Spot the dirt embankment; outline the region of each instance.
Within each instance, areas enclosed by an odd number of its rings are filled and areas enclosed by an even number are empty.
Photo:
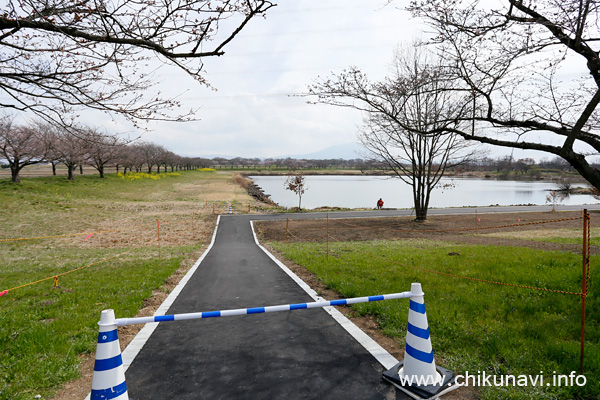
[[[270,195],[264,193],[264,192],[260,187],[255,184],[253,180],[248,177],[241,174],[235,174],[233,179],[238,185],[247,190],[248,194],[257,200],[263,203],[274,206],[278,206],[278,204],[271,200]]]

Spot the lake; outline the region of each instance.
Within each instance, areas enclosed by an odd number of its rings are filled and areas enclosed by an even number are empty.
[[[306,175],[306,191],[302,198],[302,208],[312,209],[324,206],[350,208],[375,208],[378,199],[383,198],[385,208],[413,208],[412,188],[396,177],[366,176]],[[545,199],[549,191],[557,188],[556,183],[545,181],[520,181],[464,178],[443,178],[440,184],[440,188],[435,188],[431,196],[430,207],[439,208],[450,207],[529,204],[540,205],[548,204]],[[251,176],[255,183],[271,196],[272,200],[282,206],[290,208],[298,206],[298,196],[283,187],[287,176]],[[598,204],[600,201],[589,195],[571,195],[560,203],[566,205]],[[451,185],[451,188],[442,189],[441,185]],[[588,186],[581,183],[574,186]]]

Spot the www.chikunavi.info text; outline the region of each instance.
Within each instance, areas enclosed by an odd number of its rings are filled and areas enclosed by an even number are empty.
[[[455,384],[459,386],[464,386],[483,387],[487,386],[504,387],[510,386],[517,387],[536,386],[540,387],[547,386],[581,386],[586,386],[587,380],[585,376],[572,371],[567,375],[554,372],[550,375],[544,375],[543,371],[536,375],[500,375],[490,374],[485,371],[478,371],[475,375],[467,371],[463,374],[457,374],[455,378]],[[429,386],[442,385],[441,379],[438,383],[433,376],[399,376],[401,383],[406,385]]]

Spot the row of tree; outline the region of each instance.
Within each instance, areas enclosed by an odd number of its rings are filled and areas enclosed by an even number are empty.
[[[10,118],[5,118],[0,121],[0,158],[5,167],[10,168],[12,181],[18,183],[20,171],[26,166],[41,163],[50,163],[55,176],[57,164],[63,164],[67,169],[68,179],[73,179],[75,170],[84,166],[93,166],[102,178],[107,167],[116,168],[117,172],[140,171],[182,170],[209,167],[221,169],[264,169],[268,170],[285,169],[292,171],[333,168],[338,169],[358,169],[364,172],[373,171],[389,170],[388,164],[379,159],[321,159],[269,158],[265,159],[236,157],[228,159],[221,157],[209,158],[180,156],[160,145],[148,141],[128,142],[115,136],[101,132],[99,129],[79,127],[74,135],[72,130],[66,131],[55,125],[43,122],[37,122],[26,125],[15,125]],[[506,174],[526,174],[533,171],[548,170],[567,172],[575,170],[564,159],[557,157],[536,162],[533,158],[516,159],[510,156],[498,158],[485,157],[461,163],[453,172],[486,171],[493,171]],[[412,166],[408,163],[403,165],[404,170],[410,170]]]
[[[240,169],[277,170],[284,169],[292,171],[308,171],[316,169],[355,169],[363,172],[372,171],[389,171],[390,169],[384,161],[373,158],[367,159],[363,158],[347,159],[298,159],[289,157],[285,158],[245,158],[241,157],[229,158],[218,157],[210,159],[203,159],[204,163],[216,169]],[[516,158],[512,156],[504,156],[499,158],[483,157],[469,160],[449,169],[452,173],[485,172],[494,172],[508,175],[512,174],[517,175],[531,174],[535,171],[539,172],[564,173],[575,173],[574,168],[561,157],[547,158],[537,161],[532,158]],[[404,168],[410,169],[411,165],[407,163]]]
[[[48,163],[52,165],[53,174],[56,175],[56,166],[61,163],[67,168],[69,181],[73,179],[75,170],[86,165],[94,167],[103,179],[107,166],[116,167],[118,173],[121,167],[123,172],[134,171],[140,172],[144,170],[150,173],[156,168],[157,173],[162,169],[179,170],[206,167],[210,165],[210,161],[202,158],[182,157],[157,144],[145,141],[135,142],[128,142],[114,135],[107,134],[93,128],[83,127],[67,131],[55,125],[44,122],[37,122],[26,125],[15,125],[11,119],[5,118],[0,121],[0,156],[10,169],[12,182],[20,183],[19,174],[25,166],[43,163]]]

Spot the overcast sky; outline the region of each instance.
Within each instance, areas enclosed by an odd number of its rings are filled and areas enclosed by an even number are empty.
[[[407,2],[396,1],[389,5],[387,0],[281,0],[276,7],[268,10],[266,18],[254,18],[233,41],[226,46],[224,56],[204,59],[207,80],[214,89],[203,86],[175,67],[163,67],[156,76],[156,89],[168,96],[177,96],[184,108],[197,110],[196,121],[183,123],[171,122],[154,122],[147,125],[150,131],[144,133],[117,116],[112,120],[100,112],[85,111],[81,113],[81,123],[102,129],[109,133],[122,133],[134,138],[143,133],[142,139],[159,144],[176,153],[185,156],[262,158],[305,155],[334,146],[357,143],[357,128],[363,117],[360,111],[320,104],[307,104],[307,97],[301,97],[319,77],[324,78],[351,66],[359,67],[372,80],[380,80],[390,73],[390,66],[396,46],[427,37],[427,27],[399,7]],[[544,153],[518,152],[516,158],[532,156],[538,159],[550,156]],[[489,154],[493,157],[508,155],[512,149],[495,148]]]
[[[158,143],[179,154],[188,156],[271,157],[311,153],[331,146],[356,142],[356,128],[362,119],[360,111],[336,108],[332,106],[307,104],[307,98],[292,96],[307,92],[307,86],[320,76],[324,77],[350,66],[356,66],[368,73],[371,79],[380,79],[388,73],[394,49],[398,44],[418,36],[422,26],[394,4],[386,6],[386,0],[283,0],[274,8],[268,11],[266,19],[255,18],[232,43],[226,46],[224,56],[205,59],[206,78],[217,91],[204,87],[174,68],[162,71],[160,87],[164,93],[182,94],[180,98],[185,108],[199,109],[196,115],[199,121],[184,123],[152,123],[152,131],[143,134],[143,139]],[[107,123],[109,130],[133,131],[126,125]],[[92,125],[98,123],[88,116]]]

